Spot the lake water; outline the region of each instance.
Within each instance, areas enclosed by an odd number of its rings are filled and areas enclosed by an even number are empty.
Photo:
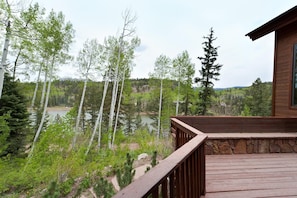
[[[64,109],[59,109],[55,108],[53,109],[49,108],[48,111],[50,121],[53,121],[58,114],[61,117],[65,116],[67,113],[71,108],[67,109],[68,108]],[[148,124],[149,130],[152,130],[152,126],[150,125],[154,122],[153,121],[148,115],[141,115],[142,123],[144,125]]]

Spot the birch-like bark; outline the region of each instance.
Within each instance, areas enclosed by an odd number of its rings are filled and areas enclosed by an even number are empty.
[[[179,109],[179,104],[180,90],[180,79],[178,82],[178,91],[176,105],[176,117],[178,115]]]
[[[103,96],[100,108],[100,112],[98,131],[98,137],[97,146],[99,150],[101,146],[102,128],[102,123],[103,113],[103,109],[105,101],[105,98],[107,93],[109,82],[107,79],[105,82]]]
[[[158,120],[158,124],[157,135],[157,139],[161,138],[160,137],[161,120],[161,116],[162,104],[162,100],[163,84],[163,79],[161,79],[160,92],[159,105]]]
[[[116,116],[114,129],[113,132],[112,140],[111,144],[111,148],[113,148],[114,144],[115,138],[117,127],[119,114],[120,110],[122,95],[124,86],[125,78],[125,71],[123,72],[122,81],[120,93],[118,104],[117,112]]]
[[[72,147],[73,149],[75,146],[76,142],[79,131],[79,125],[82,109],[85,96],[86,89],[88,80],[87,76],[84,82],[84,85],[82,94],[80,102],[80,105],[78,110],[78,114],[76,120],[75,130],[75,134],[73,138]]]
[[[4,45],[2,56],[0,68],[0,100],[1,98],[3,89],[4,79],[5,69],[6,65],[5,65],[7,58],[8,51],[10,38],[11,31],[10,28],[10,22],[8,19],[6,30],[6,35]]]
[[[133,28],[129,28],[130,25],[133,24],[136,19],[135,17],[131,17],[130,13],[131,12],[127,11],[124,16],[124,24],[121,35],[119,39],[118,54],[116,66],[115,70],[114,81],[113,89],[112,94],[112,98],[110,112],[109,116],[108,135],[108,144],[109,148],[111,148],[112,138],[112,131],[113,121],[115,112],[115,107],[117,98],[118,86],[118,77],[120,62],[121,54],[123,46],[124,38],[127,37],[132,36],[135,31],[135,29]]]
[[[103,109],[105,101],[105,98],[107,93],[109,82],[107,77],[105,80],[103,94],[100,107],[98,114],[93,131],[92,135],[90,140],[86,151],[85,154],[86,155],[88,154],[90,149],[96,133],[98,126],[99,124],[100,126],[99,126],[98,143],[98,148],[100,148],[101,136],[101,127],[103,113]]]
[[[43,127],[45,120],[47,107],[48,105],[49,98],[51,86],[52,77],[53,73],[53,70],[55,58],[53,58],[50,69],[49,81],[48,84],[46,96],[44,105],[43,112],[40,124],[39,125],[38,129],[35,135],[33,142],[33,144],[37,141]],[[32,150],[31,150],[32,152],[34,151]]]
[[[114,77],[115,78],[113,86],[112,97],[111,105],[110,110],[109,118],[108,133],[108,148],[111,148],[112,134],[112,129],[114,116],[115,112],[114,113],[115,109],[115,106],[117,98],[118,86],[118,67],[117,65],[116,73]]]
[[[42,65],[41,64],[38,72],[37,81],[36,79],[35,89],[33,95],[32,102],[31,100],[31,105],[30,110],[32,114],[35,103],[36,98],[39,85],[40,78],[42,69]]]
[[[43,87],[41,95],[40,106],[38,107],[43,108],[45,98],[46,92],[46,87],[48,79],[47,80],[48,76],[48,67],[45,71],[43,86]]]
[[[16,75],[16,71],[17,63],[21,54],[22,48],[21,46],[20,48],[17,55],[14,63],[13,72],[13,80],[15,80]]]

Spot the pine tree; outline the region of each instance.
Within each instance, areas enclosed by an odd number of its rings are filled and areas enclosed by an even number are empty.
[[[126,158],[126,162],[124,163],[124,167],[122,169],[118,169],[116,172],[116,176],[120,187],[122,189],[131,183],[135,174],[135,170],[133,170],[133,164],[134,160],[129,153],[127,153]]]
[[[272,106],[271,99],[272,89],[271,84],[267,83],[263,83],[260,78],[257,78],[256,80],[248,90],[247,88],[245,100],[245,105],[249,108],[251,116],[270,116],[271,114],[271,104]]]
[[[28,133],[28,121],[29,115],[26,108],[25,101],[25,97],[21,93],[17,83],[12,80],[12,77],[8,76],[8,74],[5,74],[3,93],[2,97],[0,100],[0,116],[5,116],[3,115],[9,114],[10,116],[6,119],[8,126],[10,130],[9,135],[7,138],[8,147],[1,154],[0,152],[0,157],[8,154],[15,155],[21,154],[24,147],[26,136]]]
[[[210,29],[210,33],[207,37],[203,37],[206,41],[202,43],[205,46],[203,47],[204,53],[204,57],[198,57],[198,58],[201,62],[202,65],[201,70],[199,70],[201,77],[196,77],[194,82],[202,84],[201,85],[201,87],[199,97],[200,100],[198,104],[199,104],[198,112],[196,112],[200,115],[206,115],[207,111],[207,110],[211,105],[211,96],[212,96],[214,92],[213,88],[214,84],[213,81],[215,80],[219,80],[218,77],[220,74],[220,70],[222,66],[221,64],[215,63],[217,59],[218,53],[217,54],[218,47],[213,47],[213,43],[216,39],[214,36],[214,32],[212,28]]]
[[[9,144],[7,141],[8,136],[9,138],[10,129],[8,125],[7,119],[10,118],[9,114],[4,114],[6,115],[0,116],[0,155],[5,152]]]

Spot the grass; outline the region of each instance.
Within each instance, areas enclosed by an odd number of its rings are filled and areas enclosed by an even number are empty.
[[[115,170],[123,164],[126,158],[128,152],[136,160],[138,155],[145,152],[151,156],[155,150],[161,158],[168,156],[172,151],[170,140],[162,139],[158,141],[145,130],[137,130],[134,135],[126,136],[118,135],[116,148],[112,150],[107,148],[106,142],[102,142],[103,146],[100,150],[93,148],[87,156],[85,155],[86,147],[90,133],[86,133],[78,138],[78,145],[76,151],[70,148],[73,136],[72,128],[66,121],[58,124],[51,124],[42,134],[39,141],[36,145],[33,156],[28,163],[28,158],[4,158],[0,160],[0,197],[18,197],[20,194],[28,196],[41,196],[50,185],[55,180],[65,194],[69,192],[73,184],[74,186],[74,180],[78,178],[98,178],[99,175],[104,178],[115,174]],[[130,145],[138,145],[132,151]],[[72,182],[65,183],[67,180]],[[28,166],[24,169],[26,163]]]

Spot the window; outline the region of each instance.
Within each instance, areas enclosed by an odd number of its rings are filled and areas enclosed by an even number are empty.
[[[292,92],[292,104],[293,106],[297,106],[297,44],[294,45],[293,58],[293,75]]]

